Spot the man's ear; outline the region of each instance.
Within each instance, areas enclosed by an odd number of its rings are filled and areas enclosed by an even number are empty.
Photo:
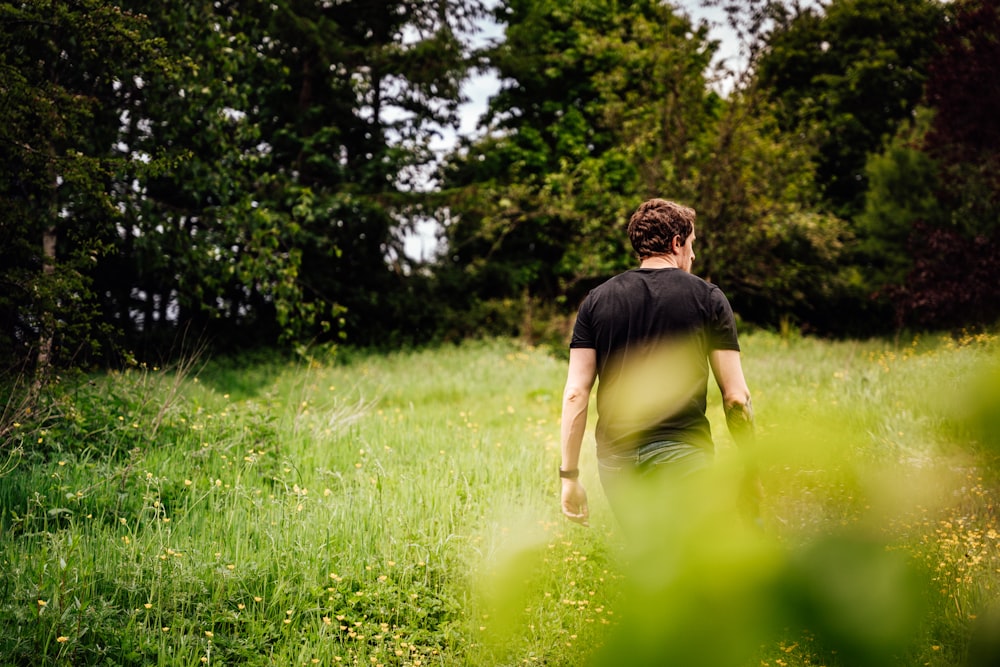
[[[684,240],[679,235],[675,235],[672,239],[671,245],[671,249],[674,254],[679,254],[684,245]]]

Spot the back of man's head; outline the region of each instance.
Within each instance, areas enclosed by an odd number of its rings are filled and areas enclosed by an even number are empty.
[[[673,250],[673,239],[679,236],[682,244],[693,231],[696,213],[693,209],[665,199],[651,199],[641,204],[631,217],[628,224],[627,232],[632,245],[640,260],[650,257],[671,254]]]

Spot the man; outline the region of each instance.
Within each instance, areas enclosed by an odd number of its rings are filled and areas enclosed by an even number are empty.
[[[668,471],[682,476],[708,466],[714,445],[705,412],[709,364],[720,388],[729,429],[740,445],[752,437],[753,419],[749,390],[742,369],[736,327],[730,304],[720,289],[692,274],[695,210],[670,201],[653,199],[642,204],[629,219],[628,235],[640,262],[639,268],[621,273],[591,291],[580,307],[570,346],[570,359],[562,406],[561,451],[562,512],[571,520],[587,526],[589,513],[586,493],[578,478],[579,455],[586,426],[590,393],[596,378],[600,378],[598,397],[597,452],[602,485],[616,514],[623,519],[622,492],[633,477]]]

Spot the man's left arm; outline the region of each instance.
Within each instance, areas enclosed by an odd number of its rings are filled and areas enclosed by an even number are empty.
[[[750,394],[742,368],[739,350],[713,350],[709,357],[713,372],[722,394],[723,404],[728,428],[742,454],[745,470],[740,496],[742,511],[750,524],[760,527],[760,504],[763,493],[759,478],[753,447],[755,436],[754,418]]]
[[[752,445],[754,438],[754,419],[750,392],[742,368],[739,350],[716,349],[712,351],[709,358],[713,372],[721,392],[728,428],[738,446],[746,448]]]

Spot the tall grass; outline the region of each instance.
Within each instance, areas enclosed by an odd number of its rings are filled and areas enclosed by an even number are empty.
[[[281,360],[265,357],[164,370],[136,367],[66,388],[47,419],[13,424],[3,452],[34,451],[0,480],[0,664],[333,665],[669,664],[815,665],[822,664],[973,664],[969,644],[986,621],[1000,581],[1000,537],[995,516],[996,395],[969,389],[999,348],[993,336],[834,343],[759,333],[744,337],[744,359],[758,417],[763,531],[746,527],[731,510],[739,460],[725,430],[717,392],[709,395],[720,461],[709,496],[677,486],[656,499],[648,543],[638,546],[623,538],[601,494],[591,447],[581,463],[592,506],[591,529],[565,523],[557,510],[558,421],[565,363],[540,350],[498,341],[384,355],[347,351]]]

